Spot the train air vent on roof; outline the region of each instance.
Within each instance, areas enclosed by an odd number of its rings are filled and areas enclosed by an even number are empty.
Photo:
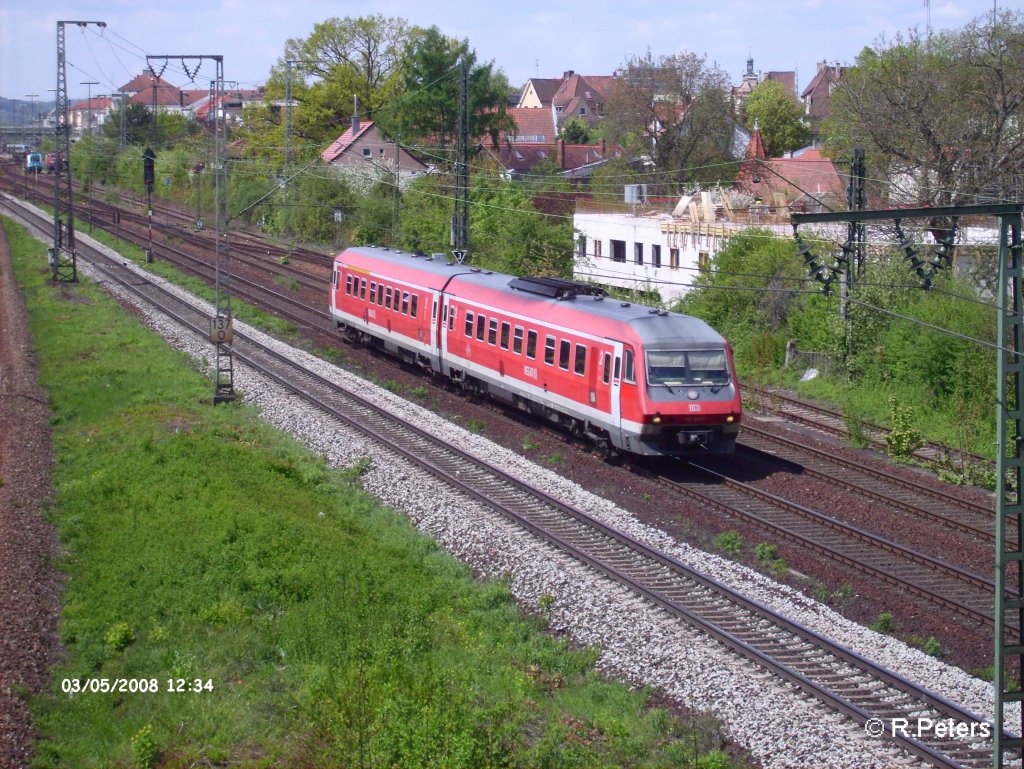
[[[628,307],[632,305],[628,302],[621,302],[620,305],[622,307]]]
[[[583,295],[599,297],[607,296],[603,288],[589,284],[559,278],[539,276],[530,276],[514,278],[508,283],[511,288],[525,292],[558,299],[568,299]]]

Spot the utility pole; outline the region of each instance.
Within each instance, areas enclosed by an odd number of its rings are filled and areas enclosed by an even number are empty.
[[[226,210],[227,200],[227,174],[224,153],[225,136],[224,97],[226,89],[223,71],[223,55],[189,55],[174,54],[170,55],[146,55],[147,63],[155,59],[163,59],[165,64],[172,59],[181,61],[184,67],[186,60],[199,60],[196,70],[189,75],[194,79],[203,60],[214,60],[217,74],[210,84],[210,102],[214,118],[214,159],[215,213],[215,303],[214,315],[210,320],[209,339],[216,347],[214,404],[233,401],[235,397],[233,385],[233,323],[230,290],[231,279]]]
[[[49,250],[49,259],[53,281],[77,282],[77,270],[74,233],[74,213],[70,158],[70,140],[69,107],[66,77],[65,24],[74,24],[83,28],[93,23],[102,28],[107,26],[105,21],[57,21],[57,80],[55,112],[57,153],[60,159],[55,170],[54,201],[54,232],[53,245]],[[67,214],[66,226],[62,218],[64,208]]]
[[[455,202],[452,229],[452,253],[458,263],[464,262],[469,256],[469,195],[470,191],[469,170],[469,109],[468,100],[469,60],[464,54],[460,62],[459,79],[459,109],[457,135]]]
[[[92,142],[92,118],[91,85],[100,84],[96,81],[83,81],[79,83],[87,85],[87,109],[86,132],[90,138],[87,147],[88,154],[87,169],[87,198],[91,207],[92,160],[94,149]],[[88,221],[89,233],[92,234],[92,217],[91,212]]]
[[[29,133],[33,133],[38,139],[38,134],[31,130],[36,118],[35,103],[35,98],[40,94],[33,93],[24,95],[31,100],[31,111],[29,115]],[[39,144],[37,142],[32,144],[35,149],[39,149]]]

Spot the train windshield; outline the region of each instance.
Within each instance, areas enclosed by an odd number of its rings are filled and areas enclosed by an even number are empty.
[[[649,385],[677,386],[706,384],[707,385],[723,385],[728,383],[730,379],[725,349],[708,349],[704,350],[648,350],[646,355],[647,359],[647,380]]]

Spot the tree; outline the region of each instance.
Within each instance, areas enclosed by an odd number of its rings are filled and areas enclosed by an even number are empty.
[[[460,60],[466,58],[469,68],[469,90],[470,138],[491,135],[495,140],[499,131],[513,128],[507,109],[508,83],[503,73],[493,71],[493,63],[476,65],[476,53],[470,50],[467,42],[445,37],[436,26],[416,33],[403,61],[402,94],[375,116],[383,131],[392,136],[402,135],[404,141],[416,138],[435,139],[443,151],[450,143],[456,131],[459,103],[458,88]]]
[[[589,144],[593,142],[594,131],[588,122],[584,119],[577,116],[568,119],[563,122],[559,131],[559,138],[569,144]]]
[[[959,30],[922,38],[916,30],[864,50],[832,94],[832,111],[823,126],[827,149],[834,157],[846,154],[854,147],[866,147],[870,175],[885,182],[875,195],[883,200],[916,205],[954,205],[976,201],[978,195],[1020,198],[1019,179],[1024,170],[1024,125],[1019,118],[1024,101],[1024,17],[1019,12],[1001,11],[995,18],[989,13]]]
[[[730,82],[725,72],[707,62],[706,57],[686,53],[656,58],[649,52],[644,56],[631,59],[623,68],[623,73],[605,104],[605,129],[608,140],[624,145],[632,154],[645,154],[651,157],[658,175],[651,184],[662,194],[677,194],[683,184],[690,182],[713,182],[732,178],[736,171],[734,145],[735,127],[730,99]]]
[[[760,131],[767,155],[771,157],[781,156],[784,152],[793,150],[806,146],[811,136],[809,128],[801,121],[802,109],[793,95],[787,91],[783,85],[776,81],[766,80],[755,87],[748,96],[743,107],[744,123],[748,130],[753,130],[756,124]]]

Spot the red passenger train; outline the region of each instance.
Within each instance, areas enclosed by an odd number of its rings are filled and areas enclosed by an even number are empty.
[[[690,455],[699,452],[732,453],[741,420],[741,400],[730,347],[723,337],[700,319],[607,298],[602,288],[556,278],[518,278],[424,256],[375,247],[349,248],[335,258],[330,291],[330,305],[336,328],[461,385],[557,423],[611,451],[642,455]]]

